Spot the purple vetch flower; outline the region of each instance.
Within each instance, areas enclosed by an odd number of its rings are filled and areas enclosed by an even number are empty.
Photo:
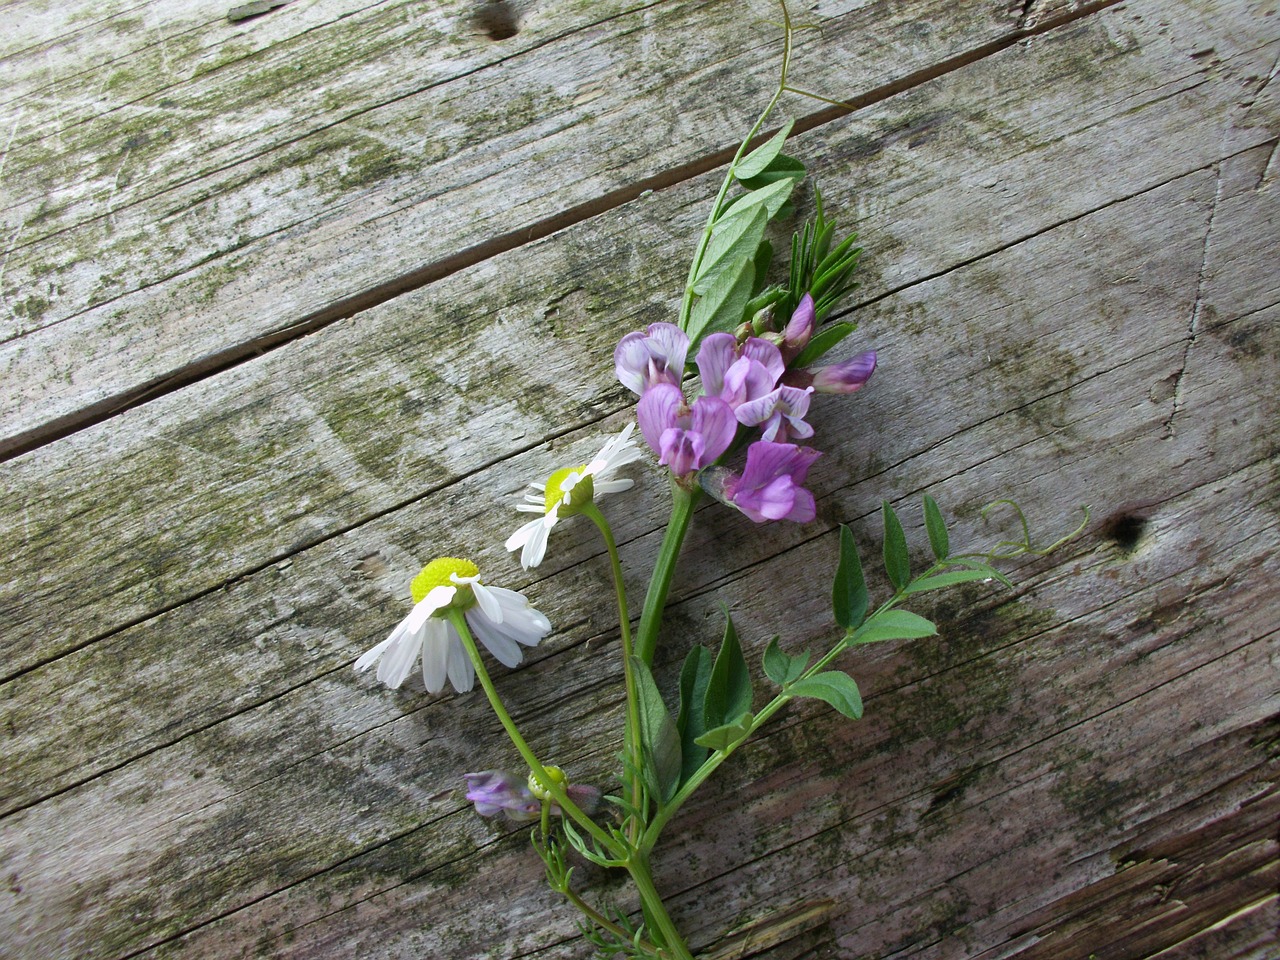
[[[505,771],[489,770],[463,775],[467,783],[466,799],[474,804],[480,816],[491,817],[503,812],[509,819],[515,821],[528,821],[536,819],[540,815],[541,804],[529,790],[524,779]]]
[[[696,361],[702,379],[704,392],[725,401],[734,409],[746,402],[757,399],[773,391],[786,369],[782,355],[776,346],[764,339],[752,337],[740,345],[732,335],[727,333],[713,333],[702,341]]]
[[[525,822],[537,819],[541,812],[541,801],[529,790],[528,781],[506,771],[490,770],[463,775],[467,782],[466,799],[474,804],[479,815],[488,817],[503,813],[510,821]],[[569,784],[565,788],[571,800],[588,815],[594,813],[599,803],[602,791],[589,785]],[[552,804],[550,812],[554,815],[562,815],[558,805]]]
[[[849,394],[857,391],[868,382],[875,370],[877,361],[877,351],[871,350],[831,365],[806,369],[792,369],[785,374],[784,381],[788,386],[801,387],[811,386],[816,392]]]
[[[615,349],[615,368],[619,381],[634,393],[642,395],[648,387],[661,383],[679,386],[682,380],[689,344],[688,336],[678,327],[669,323],[656,323],[649,326],[646,333],[634,332],[623,336]]]
[[[815,324],[815,304],[810,294],[806,293],[794,310],[790,320],[782,332],[779,348],[784,359],[788,364],[799,355],[808,343],[812,335]]]
[[[761,425],[763,440],[782,443],[792,438],[801,439],[812,437],[814,433],[813,427],[803,420],[808,411],[813,386],[802,389],[783,385],[763,397],[743,403],[735,411],[736,420],[747,426]]]
[[[730,474],[721,481],[717,498],[737,508],[755,522],[783,519],[808,523],[816,516],[816,507],[813,495],[802,487],[811,466],[821,454],[816,450],[787,443],[757,441],[748,447],[746,464],[741,475]]]
[[[719,398],[705,395],[697,398],[691,407],[686,404],[683,393],[678,387],[660,383],[648,388],[642,396],[637,409],[637,416],[642,434],[660,458],[659,462],[668,466],[676,476],[685,476],[714,462],[728,449],[736,434],[738,423],[729,405]]]

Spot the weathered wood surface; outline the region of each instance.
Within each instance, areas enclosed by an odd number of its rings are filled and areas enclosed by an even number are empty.
[[[462,771],[514,763],[481,699],[382,690],[349,666],[404,613],[408,578],[435,553],[462,551],[534,598],[558,629],[500,688],[541,749],[584,779],[606,777],[618,744],[619,668],[601,548],[576,523],[556,532],[547,564],[525,575],[501,549],[522,484],[589,452],[633,410],[608,361],[619,335],[672,313],[691,243],[719,174],[706,174],[760,101],[777,67],[775,35],[732,4],[526,4],[515,36],[490,41],[474,4],[415,5],[293,4],[233,28],[202,7],[18,9],[2,68],[6,82],[4,432],[10,449],[32,449],[2,464],[3,629],[0,942],[13,956],[582,957],[569,910],[546,893],[522,832],[475,818],[457,789]],[[857,340],[882,350],[878,379],[855,399],[822,403],[814,418],[828,453],[813,472],[818,522],[762,529],[714,507],[698,512],[673,600],[658,677],[668,683],[689,642],[714,638],[722,599],[753,644],[779,630],[795,648],[830,636],[826,599],[837,522],[851,522],[870,556],[881,496],[918,524],[918,493],[931,492],[956,513],[954,538],[990,542],[978,505],[1011,494],[1046,532],[1072,525],[1078,503],[1094,507],[1087,535],[1057,556],[1015,566],[1015,594],[971,590],[935,605],[942,640],[866,650],[850,663],[868,704],[858,724],[805,704],[787,711],[674,824],[657,868],[679,920],[697,946],[721,957],[1275,957],[1280,916],[1277,422],[1277,195],[1276,4],[1147,2],[1118,5],[818,5],[824,31],[802,36],[797,83],[866,102],[848,117],[795,102],[809,128],[793,146],[866,246]],[[662,478],[646,466],[637,489],[609,505],[637,597],[666,513]],[[110,416],[112,405],[167,381],[149,401]],[[264,76],[298,67],[304,83],[270,87]],[[131,114],[146,118],[147,141],[127,147]],[[589,873],[592,891],[628,893],[611,877]],[[122,182],[131,148],[146,174]]]

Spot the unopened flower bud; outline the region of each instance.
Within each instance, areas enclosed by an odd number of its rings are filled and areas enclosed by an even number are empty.
[[[545,801],[553,799],[552,793],[534,773],[530,773],[527,783],[530,792],[536,799]],[[556,785],[563,787],[567,785],[567,778],[563,770],[557,766],[547,765],[544,770],[549,780]]]

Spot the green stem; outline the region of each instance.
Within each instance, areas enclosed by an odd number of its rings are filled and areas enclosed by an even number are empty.
[[[627,709],[624,739],[624,748],[633,772],[628,800],[634,809],[641,810],[641,778],[642,760],[640,746],[640,725],[638,693],[632,662],[633,648],[629,613],[621,565],[615,541],[608,521],[592,501],[581,508],[581,512],[594,522],[602,534],[610,559],[618,605]],[[642,824],[633,820],[630,829],[630,835],[633,842],[638,838]]]
[[[481,658],[462,611],[452,608],[447,611],[447,617],[458,633],[473,664],[477,675],[493,709],[515,747],[540,783],[544,785],[564,814],[572,819],[606,849],[619,858],[625,857],[627,852],[607,833],[578,807],[568,796],[564,786],[551,777],[518,730],[502,703]]]
[[[571,888],[566,887],[560,890],[561,894],[585,916],[599,927],[613,934],[619,941],[634,944],[647,955],[658,960],[663,956],[656,946],[643,939],[638,942],[632,940],[631,936],[624,929],[607,918],[585,901]]]
[[[787,77],[792,49],[792,29],[786,4],[782,1],[781,5],[784,22],[784,46],[778,86],[773,96],[741,143],[731,162],[715,201],[692,261],[678,320],[679,327],[683,330],[687,329],[695,294],[693,289],[701,263],[711,238],[712,229],[719,217],[729,190],[734,180],[734,167],[744,154],[787,89]]]
[[[663,902],[654,885],[646,856],[637,850],[632,855],[627,867],[645,906],[645,915],[656,927],[660,935],[659,939],[665,947],[665,955],[680,960],[693,960],[692,954],[667,911]]]
[[[745,735],[727,751],[714,751],[680,788],[677,792],[653,817],[637,845],[640,851],[652,850],[664,826],[695,790],[741,745],[793,697],[784,689],[755,715]],[[848,648],[848,641],[855,631],[849,631],[830,651],[803,672],[801,679],[809,678],[820,672],[833,660]],[[863,621],[868,622],[898,605],[907,595],[904,588],[897,591]],[[944,568],[946,564],[939,561],[913,580],[923,579]]]
[[[647,665],[651,666],[656,648],[658,631],[679,552],[695,507],[701,495],[701,489],[695,486],[691,491],[673,480],[672,487],[673,500],[671,517],[668,524],[645,599],[636,640],[636,655]]]

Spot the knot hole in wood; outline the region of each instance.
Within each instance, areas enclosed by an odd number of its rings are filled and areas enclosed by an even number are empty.
[[[504,0],[481,0],[473,17],[474,21],[479,28],[492,41],[506,40],[516,35],[520,29],[520,16],[513,4]]]

